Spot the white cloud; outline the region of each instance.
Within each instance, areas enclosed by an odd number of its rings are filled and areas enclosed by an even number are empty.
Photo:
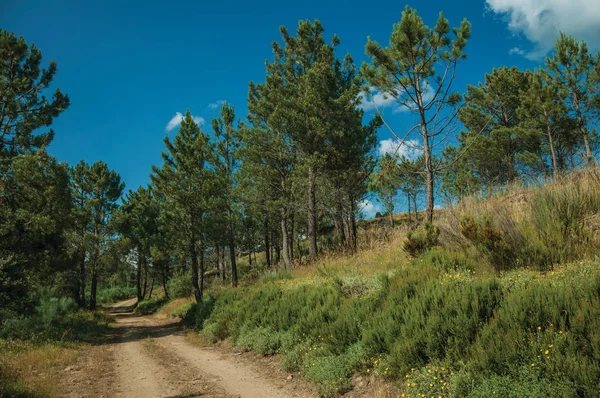
[[[528,55],[527,54],[524,50],[518,47],[515,47],[509,50],[509,55],[515,55],[513,54],[524,56]]]
[[[183,114],[180,112],[176,112],[176,113],[170,120],[166,126],[166,130],[167,132],[171,131],[176,128],[180,125],[183,119]],[[192,116],[194,122],[200,126],[204,124],[205,122],[204,118],[196,116]]]
[[[379,205],[368,200],[362,200],[364,201],[360,202],[358,207],[360,212],[364,214],[366,218],[374,218],[376,213],[381,210],[380,209]]]
[[[383,140],[379,141],[379,146],[378,151],[380,155],[384,155],[386,153],[397,154],[401,157],[404,156],[409,159],[413,160],[417,158],[421,155],[423,151],[419,142],[415,139],[407,140],[403,143],[400,143],[398,139],[394,138]]]
[[[381,110],[385,108],[391,108],[393,113],[408,112],[406,111],[412,110],[401,104],[390,94],[379,90],[375,87],[371,86],[369,89],[369,93],[362,93],[359,95],[360,101],[358,108],[366,112],[372,111],[377,109]],[[422,98],[424,103],[428,103],[433,97],[435,93],[433,88],[425,81],[425,87]],[[395,95],[399,95],[401,91],[399,88]],[[410,106],[410,101],[408,101],[408,102]]]
[[[218,100],[213,103],[210,103],[208,106],[208,108],[212,109],[216,109],[218,108],[225,103],[225,100]]]
[[[511,49],[512,54],[521,54],[530,59],[538,59],[544,56],[553,46],[554,42],[561,31],[580,40],[585,40],[592,50],[600,48],[600,5],[598,0],[486,0],[488,8],[495,13],[508,16],[508,26],[511,31],[517,34],[522,34],[534,44],[534,48],[528,52],[518,48]]]
[[[360,93],[360,99],[361,101],[358,108],[366,112],[372,111],[378,108],[381,109],[389,107],[398,107],[398,103],[397,103],[395,98],[388,94],[381,91],[374,87],[370,87],[368,95],[365,93]]]

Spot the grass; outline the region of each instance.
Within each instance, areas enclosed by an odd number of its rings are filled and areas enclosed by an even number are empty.
[[[38,397],[55,396],[59,394],[57,383],[58,377],[57,373],[76,362],[80,350],[76,346],[61,344],[45,344],[41,345],[23,341],[7,340],[0,340],[0,388],[3,397]]]

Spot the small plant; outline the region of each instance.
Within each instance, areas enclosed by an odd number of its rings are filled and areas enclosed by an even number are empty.
[[[193,292],[192,285],[188,274],[183,273],[179,273],[170,278],[167,284],[167,291],[169,292],[169,296],[173,299],[190,296]]]
[[[135,312],[139,314],[146,315],[154,313],[159,310],[159,308],[166,304],[167,300],[164,298],[154,298],[149,300],[145,300],[139,303],[135,309]]]
[[[432,248],[439,244],[439,239],[440,231],[438,227],[431,223],[426,223],[423,227],[413,232],[408,233],[403,245],[403,249],[412,257],[417,257]]]

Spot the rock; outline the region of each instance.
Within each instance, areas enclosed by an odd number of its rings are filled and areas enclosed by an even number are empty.
[[[66,367],[63,371],[65,372],[69,372],[73,370],[73,367],[69,366],[70,367]]]
[[[358,384],[359,387],[362,387],[366,384],[362,381],[360,381]]]
[[[288,375],[286,380],[289,381],[291,381],[293,379],[293,375],[289,374],[291,375]]]

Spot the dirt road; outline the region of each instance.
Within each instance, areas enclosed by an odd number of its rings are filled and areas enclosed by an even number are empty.
[[[280,398],[288,397],[305,398],[315,396],[312,392],[283,377],[269,377],[264,371],[233,353],[216,348],[199,346],[190,342],[183,333],[179,324],[174,321],[148,316],[140,316],[131,312],[136,300],[129,300],[116,305],[111,309],[116,319],[116,324],[101,344],[91,347],[78,366],[64,370],[67,374],[64,380],[66,397],[126,397],[130,398],[177,397],[235,397],[252,398],[265,397]]]

